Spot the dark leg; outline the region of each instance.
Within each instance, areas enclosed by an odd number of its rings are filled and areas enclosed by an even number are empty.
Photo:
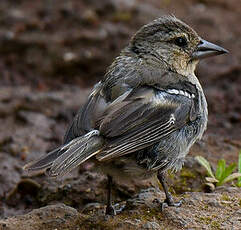
[[[157,176],[162,186],[166,196],[166,198],[163,204],[162,203],[162,208],[164,208],[166,206],[173,206],[177,207],[181,206],[182,202],[183,201],[176,202],[175,203],[171,194],[168,190],[168,188],[165,178],[165,174],[162,172],[158,171],[158,172]]]
[[[112,192],[111,194],[112,186],[112,177],[108,175],[108,187],[107,198],[107,202],[106,213],[104,214],[108,215],[112,215],[112,216],[116,215],[116,212],[113,206],[112,205]]]

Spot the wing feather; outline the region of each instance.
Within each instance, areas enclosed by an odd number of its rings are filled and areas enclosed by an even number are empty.
[[[97,159],[101,161],[105,161],[128,154],[147,147],[167,136],[181,127],[185,125],[188,121],[191,105],[192,104],[190,99],[183,99],[185,103],[180,103],[177,96],[169,94],[162,90],[144,86],[137,88],[128,90],[113,101],[107,103],[101,93],[101,88],[99,84],[90,96],[87,104],[75,120],[67,136],[66,140],[83,132],[82,130],[94,129],[99,130],[100,134],[105,140],[105,147],[100,150],[99,152],[94,154]],[[57,162],[62,165],[65,163],[68,170],[68,164],[75,164],[75,160],[71,157],[67,157],[65,162]],[[75,153],[75,148],[71,150]],[[57,165],[56,163],[56,170],[58,171]]]
[[[121,103],[120,101],[109,110],[107,107],[106,114],[100,123],[100,133],[110,139],[105,149],[95,156],[99,161],[105,161],[128,154],[147,147],[167,136],[182,126],[186,124],[189,110],[189,106],[183,110],[186,115],[178,115],[181,105],[172,100],[172,98],[164,92],[162,92],[164,97],[156,96],[156,91],[152,88],[143,88],[138,91],[130,94]]]

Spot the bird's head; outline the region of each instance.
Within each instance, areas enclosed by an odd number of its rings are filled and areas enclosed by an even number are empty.
[[[133,37],[130,43],[130,47],[132,51],[139,55],[145,56],[145,58],[151,58],[155,57],[156,60],[158,60],[169,69],[185,76],[189,75],[193,73],[199,60],[207,57],[227,53],[228,51],[221,47],[211,43],[203,39],[190,27],[175,17],[173,16],[164,16],[142,27]]]

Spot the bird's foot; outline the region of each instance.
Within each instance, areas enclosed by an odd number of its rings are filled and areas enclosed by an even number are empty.
[[[165,199],[164,202],[161,202],[157,199],[156,198],[153,202],[160,204],[161,208],[161,212],[162,211],[166,208],[170,206],[173,207],[180,207],[182,205],[183,199],[179,200],[181,201],[175,202],[174,202],[173,198],[169,199]]]
[[[174,202],[173,198],[169,199],[165,199],[163,203],[161,205],[161,211],[162,211],[167,207],[171,206],[172,207],[180,207],[182,205],[183,199],[179,200],[181,201],[175,202]]]
[[[107,205],[105,214],[108,215],[114,216],[120,213],[124,210],[125,206],[125,205],[116,204],[114,205],[108,206]]]

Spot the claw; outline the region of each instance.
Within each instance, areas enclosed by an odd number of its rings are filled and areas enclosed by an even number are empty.
[[[116,214],[119,214],[120,213],[125,209],[126,205],[122,204],[124,205],[117,204],[113,206],[115,207],[114,208],[116,212]]]
[[[183,199],[179,200],[181,201],[175,202],[172,200],[171,202],[167,200],[166,200],[162,203],[161,204],[161,211],[163,212],[165,208],[170,207],[168,206],[175,207],[180,207],[182,205]]]
[[[183,197],[180,201],[176,202],[173,202],[175,201],[171,198],[172,199],[167,200],[169,199],[165,199],[164,204],[165,202],[168,206],[179,207],[181,206],[183,202]]]
[[[173,199],[169,200],[165,199],[165,200],[164,202],[160,202],[158,199],[154,199],[153,202],[154,203],[160,204],[161,208],[161,212],[163,212],[165,208],[170,207],[179,207],[181,206],[183,202],[183,197],[180,201],[176,202],[173,201]]]
[[[120,213],[125,209],[126,205],[115,204],[115,205],[108,206],[107,205],[105,214],[107,215],[114,216]]]

